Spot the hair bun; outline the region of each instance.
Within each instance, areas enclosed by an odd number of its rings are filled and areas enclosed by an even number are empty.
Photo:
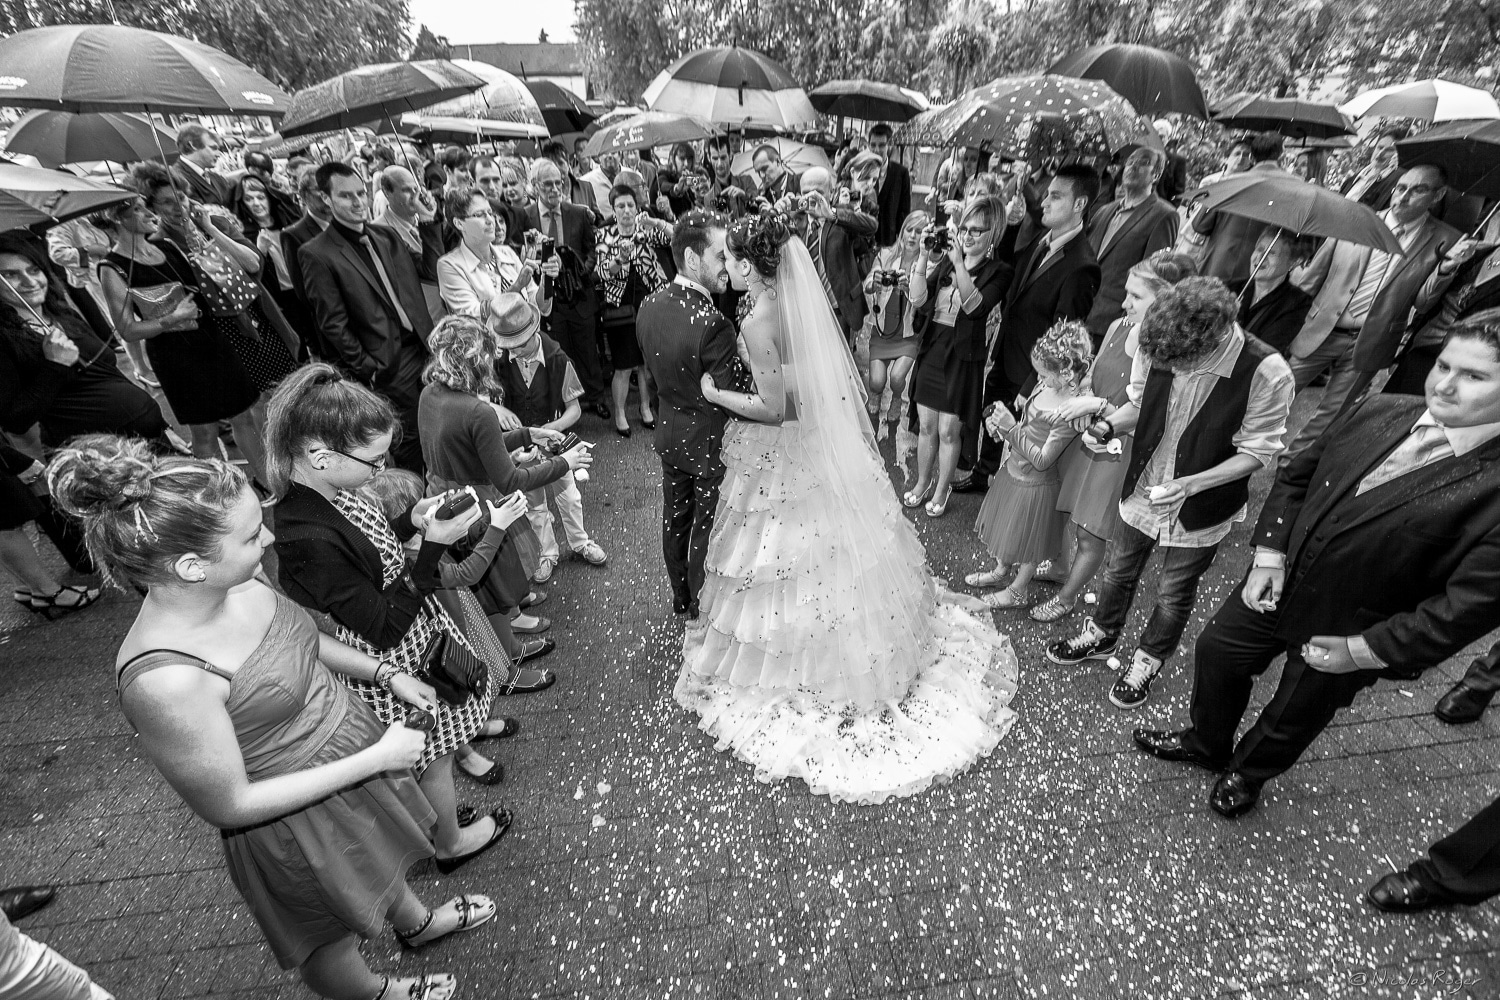
[[[749,261],[763,278],[769,280],[775,277],[781,261],[781,250],[790,240],[793,234],[786,216],[773,208],[763,207],[758,214],[742,218],[730,232],[730,249],[735,256]]]
[[[71,516],[82,518],[108,511],[117,511],[150,496],[156,460],[148,444],[141,439],[104,435],[90,435],[74,439],[56,454],[47,468],[48,489],[60,507]]]

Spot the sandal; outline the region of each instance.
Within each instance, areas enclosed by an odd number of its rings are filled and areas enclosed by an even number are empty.
[[[963,579],[966,585],[972,587],[996,587],[1010,572],[1010,566],[998,566],[989,570],[970,573]]]
[[[944,497],[940,504],[935,497],[927,502],[925,508],[925,512],[929,518],[941,518],[946,512],[947,507],[954,490],[950,487],[949,491]]]
[[[43,595],[32,591],[28,606],[32,612],[41,614],[51,621],[75,611],[81,610],[96,602],[102,595],[100,588],[86,588],[70,585],[64,585],[53,595]],[[72,598],[65,601],[60,599],[65,597]]]
[[[451,934],[474,929],[486,923],[496,915],[497,907],[488,896],[464,894],[456,897],[441,905],[454,907],[459,919],[458,925],[450,931],[420,942],[415,940],[430,929],[436,914],[434,909],[429,908],[426,918],[416,929],[404,932],[395,928],[395,935],[405,948],[419,948],[433,943]]]
[[[1026,606],[1025,605],[1027,595],[1025,590],[1017,590],[1012,587],[1008,586],[1000,590],[985,595],[980,599],[989,607],[997,609],[1006,609]]]
[[[1031,608],[1029,614],[1032,620],[1043,623],[1050,623],[1055,622],[1071,614],[1076,606],[1076,600],[1070,604],[1064,605],[1058,596],[1054,596],[1048,600]]]
[[[438,973],[419,976],[408,989],[406,996],[408,1000],[448,1000],[456,994],[457,980],[452,974]],[[392,982],[391,976],[384,975],[382,987],[372,1000],[387,1000],[387,994]],[[434,996],[437,991],[445,989],[448,991]],[[389,1000],[397,1000],[397,995],[392,994]]]
[[[497,807],[488,814],[495,820],[495,830],[489,839],[476,850],[449,858],[434,858],[438,873],[447,875],[490,849],[505,835],[513,821],[513,815],[503,807]],[[412,934],[422,933],[420,929]]]
[[[902,503],[905,508],[915,508],[921,506],[932,494],[936,484],[930,484],[927,488],[919,493],[915,490],[908,491],[902,497]]]

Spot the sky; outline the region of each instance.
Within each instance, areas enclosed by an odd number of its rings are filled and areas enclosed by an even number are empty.
[[[549,41],[571,41],[575,38],[572,29],[575,11],[571,0],[414,0],[409,0],[413,34],[422,23],[454,44],[501,42],[536,42],[541,29],[547,30]]]

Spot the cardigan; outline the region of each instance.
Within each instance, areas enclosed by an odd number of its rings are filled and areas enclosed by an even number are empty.
[[[488,498],[495,499],[518,490],[529,491],[554,483],[569,471],[568,462],[559,455],[519,469],[511,459],[510,450],[530,446],[532,441],[527,427],[507,432],[501,429],[498,416],[489,402],[434,382],[423,388],[418,406],[418,421],[424,462],[430,479],[450,485],[485,487],[497,491]]]

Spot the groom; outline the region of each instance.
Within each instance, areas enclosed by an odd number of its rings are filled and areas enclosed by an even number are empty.
[[[698,595],[704,581],[704,560],[724,472],[720,451],[727,414],[703,398],[701,376],[708,372],[721,387],[729,387],[737,347],[734,325],[715,307],[712,296],[723,293],[727,285],[725,231],[721,217],[694,210],[680,218],[675,227],[670,248],[679,274],[671,283],[644,299],[637,316],[637,335],[659,398],[655,446],[663,466],[663,555],[672,589],[674,613],[698,617]]]

